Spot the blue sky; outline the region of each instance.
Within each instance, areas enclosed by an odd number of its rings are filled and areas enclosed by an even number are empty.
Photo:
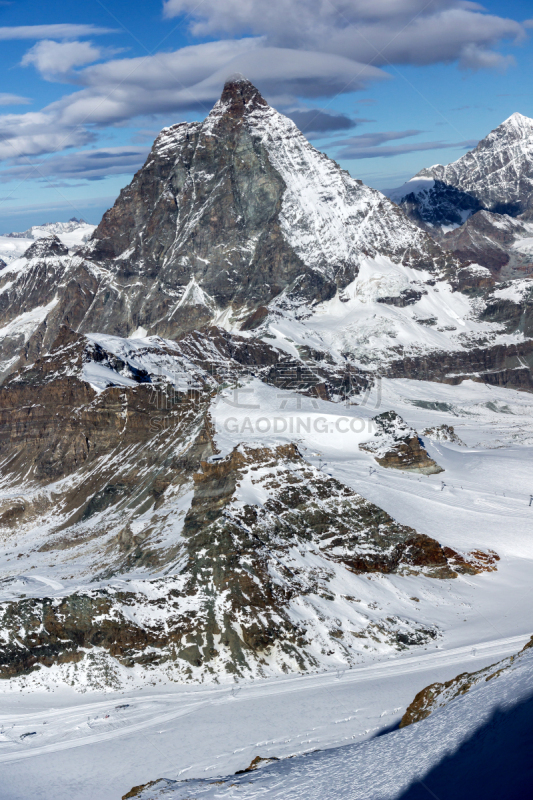
[[[81,216],[95,223],[143,162],[155,134],[167,124],[204,117],[220,93],[225,77],[238,70],[251,79],[275,107],[293,117],[314,144],[370,185],[383,190],[401,184],[425,165],[452,162],[516,110],[533,117],[531,82],[533,63],[533,9],[530,2],[480,4],[463,0],[262,0],[141,0],[87,0],[82,4],[36,0],[0,1],[0,232],[23,229],[32,224]]]

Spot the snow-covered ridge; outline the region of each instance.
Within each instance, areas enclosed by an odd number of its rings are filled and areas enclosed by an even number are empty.
[[[82,246],[89,239],[96,227],[80,219],[73,218],[67,222],[55,222],[32,226],[24,232],[13,232],[0,235],[0,259],[8,264],[22,256],[35,240],[55,235],[70,249]]]
[[[281,175],[286,185],[283,201],[280,221],[285,238],[307,265],[333,275],[344,265],[359,264],[363,253],[372,255],[385,251],[398,260],[410,248],[424,248],[424,236],[403,217],[399,216],[381,193],[364,185],[311,145],[292,120],[268,106],[256,106],[247,118],[252,133],[261,140],[267,151],[271,162]]]
[[[506,213],[516,216],[530,211],[530,199],[533,189],[533,120],[519,113],[514,113],[478,143],[475,148],[447,166],[438,164],[423,169],[404,185],[389,192],[389,198],[401,205],[414,220],[446,231],[463,224],[470,215],[481,209],[485,209],[498,213]]]
[[[90,228],[91,232],[96,226],[88,224],[82,219],[72,218],[66,222],[53,222],[32,226],[24,232],[15,232],[3,234],[4,237],[11,238],[35,239],[45,237],[45,236],[66,234],[83,229],[86,233]]]

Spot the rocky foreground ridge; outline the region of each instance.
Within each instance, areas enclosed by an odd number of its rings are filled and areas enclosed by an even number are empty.
[[[467,693],[474,687],[482,683],[496,679],[507,672],[519,663],[524,653],[530,650],[533,646],[533,636],[516,656],[511,656],[475,672],[465,672],[444,683],[434,683],[419,691],[405,712],[398,727],[402,728],[420,721],[426,718],[439,709],[443,708],[455,699]]]

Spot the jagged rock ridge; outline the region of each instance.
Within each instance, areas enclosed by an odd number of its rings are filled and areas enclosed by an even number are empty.
[[[1,607],[0,677],[13,678],[48,669],[85,687],[102,658],[118,688],[127,678],[119,671],[137,667],[171,677],[202,679],[308,669],[340,659],[351,664],[362,648],[402,648],[424,643],[438,635],[437,629],[408,616],[381,612],[344,593],[348,577],[376,574],[415,575],[444,579],[493,568],[494,558],[488,554],[459,553],[399,522],[349,487],[307,462],[295,445],[236,447],[223,459],[218,454],[209,410],[219,385],[229,382],[228,368],[239,363],[224,354],[225,339],[195,366],[198,341],[138,343],[101,336],[85,337],[64,328],[53,352],[10,377],[0,391],[0,457],[2,468],[0,523],[6,542],[34,565],[61,579],[59,592],[42,591],[30,572],[20,575],[19,556],[7,552],[6,572],[0,583],[5,597]],[[239,357],[246,363],[247,341]],[[264,370],[271,369],[266,348]],[[236,381],[246,374],[236,369]]]

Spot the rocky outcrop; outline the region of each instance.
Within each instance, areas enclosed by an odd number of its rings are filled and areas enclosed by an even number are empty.
[[[509,333],[521,333],[528,340],[533,334],[533,283],[529,280],[510,281],[500,285],[485,298],[485,305],[480,315],[480,319],[503,324]]]
[[[24,258],[29,260],[39,258],[43,259],[49,257],[68,255],[68,249],[55,234],[50,236],[37,239],[28,249],[24,254]]]
[[[435,381],[456,385],[467,379],[497,386],[509,387],[526,391],[532,391],[533,387],[532,371],[533,363],[533,340],[527,339],[513,344],[496,344],[487,346],[449,352],[438,352],[418,357],[405,356],[394,361],[383,369],[384,374],[392,378],[408,378]],[[514,303],[512,312],[507,319],[514,319]],[[490,313],[483,310],[482,315]],[[521,312],[516,316],[521,319]]]
[[[428,437],[437,441],[448,442],[459,445],[464,446],[466,445],[455,432],[454,427],[446,424],[427,428],[423,431],[423,435]]]
[[[403,186],[392,191],[389,195],[392,200],[398,203],[406,215],[421,228],[437,238],[443,228],[461,226],[468,217],[483,208],[482,203],[473,195],[424,172],[416,176]]]
[[[464,224],[440,237],[440,243],[443,248],[452,252],[461,259],[468,262],[473,262],[489,269],[494,279],[525,277],[533,272],[533,260],[530,258],[523,263],[519,263],[519,252],[512,247],[518,240],[531,236],[532,232],[530,224],[506,215],[495,214],[487,211],[480,211],[468,219]]]
[[[443,472],[442,468],[431,458],[423,447],[417,433],[394,411],[387,411],[373,418],[373,422],[377,429],[372,440],[359,445],[360,449],[372,454],[380,466],[428,475]]]
[[[364,642],[378,631],[360,609],[344,623],[325,620],[325,628],[313,622],[323,598],[334,599],[336,583],[345,585],[333,577],[338,573],[420,575],[443,579],[474,571],[467,555],[463,558],[438,542],[401,524],[346,486],[307,463],[293,443],[272,448],[237,447],[225,458],[211,457],[194,476],[194,493],[183,523],[180,568],[167,577],[143,582],[130,589],[113,587],[79,591],[68,596],[29,598],[1,605],[0,618],[4,641],[0,646],[0,677],[8,678],[29,673],[41,667],[80,665],[93,650],[104,651],[125,668],[136,665],[171,668],[185,677],[195,674],[250,674],[273,659],[280,664],[303,670],[317,663],[313,650],[318,641],[325,652],[338,652],[349,658],[354,636]],[[377,634],[399,649],[433,638],[437,632],[391,616]],[[117,482],[107,507],[122,500]],[[307,609],[305,626],[294,611],[303,605]],[[105,503],[91,513],[104,509]]]
[[[483,295],[488,290],[492,289],[494,285],[494,281],[489,270],[486,267],[476,264],[463,267],[457,271],[451,283],[454,290],[469,295]]]
[[[520,658],[523,653],[533,647],[533,637],[516,656],[512,656],[483,669],[471,673],[465,672],[446,682],[432,684],[426,687],[417,694],[406,710],[398,727],[402,728],[426,718],[436,710],[445,706],[456,698],[465,694],[481,682],[495,679],[510,669]]]

